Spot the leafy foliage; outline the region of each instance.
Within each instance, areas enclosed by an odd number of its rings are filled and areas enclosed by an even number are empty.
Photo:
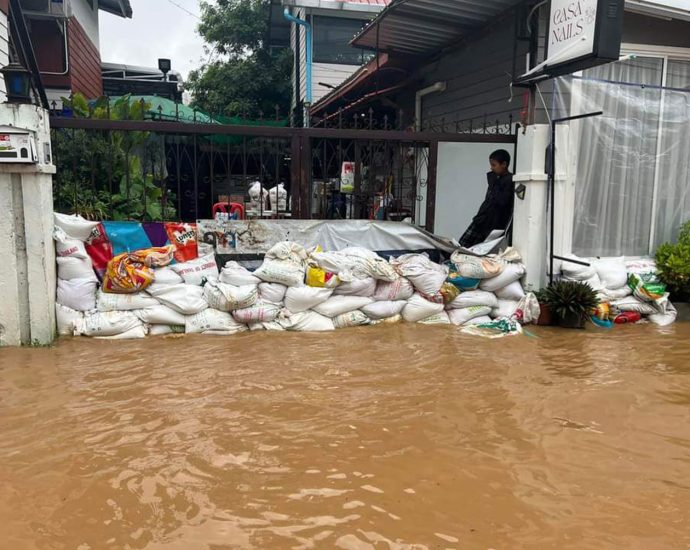
[[[675,299],[686,300],[690,299],[690,220],[682,226],[678,241],[676,244],[666,243],[662,244],[656,251],[656,262],[660,278],[666,285]]]
[[[292,55],[288,49],[276,52],[270,52],[265,42],[268,32],[270,0],[218,0],[214,3],[201,2],[202,12],[199,32],[207,43],[211,54],[221,54],[221,58],[207,63],[189,75],[188,86],[193,95],[195,106],[211,114],[257,116],[262,112],[270,117],[277,105],[282,113],[288,113],[290,103]]]
[[[541,295],[543,302],[549,306],[553,314],[559,318],[563,319],[573,316],[583,316],[588,314],[598,306],[598,301],[596,292],[588,284],[574,281],[556,281],[541,291]]]

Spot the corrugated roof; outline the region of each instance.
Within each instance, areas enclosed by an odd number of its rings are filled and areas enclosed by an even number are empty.
[[[132,18],[132,8],[129,0],[99,0],[98,5],[99,9],[121,17]]]
[[[408,54],[428,54],[459,40],[465,33],[475,30],[487,24],[496,16],[514,6],[520,4],[522,0],[393,0],[390,5],[386,8],[352,40],[351,44],[357,47],[382,51],[392,51]]]

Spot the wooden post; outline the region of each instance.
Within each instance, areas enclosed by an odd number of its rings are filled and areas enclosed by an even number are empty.
[[[438,142],[437,140],[432,140],[429,145],[429,149],[427,173],[427,201],[426,224],[427,231],[433,232],[435,223],[435,210],[437,183]]]

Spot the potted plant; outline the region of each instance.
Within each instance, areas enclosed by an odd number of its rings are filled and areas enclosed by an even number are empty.
[[[569,328],[583,328],[587,318],[596,308],[599,302],[595,291],[588,284],[574,281],[566,281],[562,280],[553,283],[544,290],[544,301],[548,306],[558,326]]]
[[[548,302],[547,297],[546,289],[544,288],[534,292],[540,307],[540,314],[536,325],[545,326],[551,326],[553,323],[553,318],[550,306]]]
[[[661,281],[666,284],[673,300],[683,302],[690,301],[690,220],[682,226],[677,243],[664,243],[656,250],[656,263]]]

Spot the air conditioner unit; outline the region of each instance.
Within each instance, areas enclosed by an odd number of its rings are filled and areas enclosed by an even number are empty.
[[[69,18],[73,16],[71,0],[23,0],[22,5],[24,13],[28,15],[43,16],[59,18]]]

